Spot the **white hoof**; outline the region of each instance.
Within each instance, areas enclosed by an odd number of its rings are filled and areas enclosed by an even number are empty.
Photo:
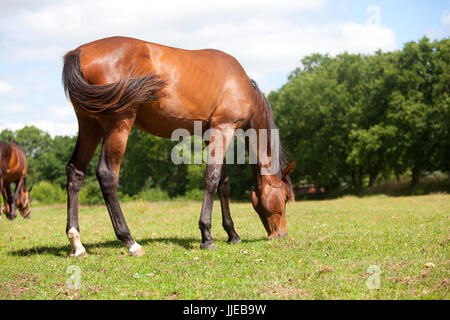
[[[72,258],[72,257],[76,258],[83,257],[88,255],[85,249],[83,248],[82,250],[76,251],[69,254],[69,257]]]
[[[68,231],[67,235],[72,248],[72,251],[69,257],[79,257],[86,256],[87,254],[85,249],[80,240],[80,235],[78,231],[73,227]]]
[[[133,256],[137,256],[139,257],[145,254],[145,253],[141,246],[136,242],[130,247],[129,248],[129,255]]]

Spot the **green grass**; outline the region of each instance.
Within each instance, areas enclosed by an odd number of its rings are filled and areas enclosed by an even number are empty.
[[[436,194],[427,196],[399,197],[374,196],[365,198],[349,197],[325,201],[303,201],[288,205],[288,237],[268,242],[261,222],[249,203],[232,203],[231,210],[237,231],[244,243],[230,246],[226,242],[226,232],[221,228],[220,202],[214,204],[212,233],[218,249],[210,251],[199,250],[200,238],[198,223],[201,202],[136,202],[124,203],[123,207],[128,224],[135,238],[144,248],[146,255],[140,258],[128,256],[127,251],[115,237],[105,206],[80,207],[81,238],[90,256],[79,259],[66,258],[70,250],[65,233],[66,213],[64,205],[33,208],[31,220],[8,221],[4,216],[0,223],[0,299],[448,299],[450,260],[448,246],[450,238],[450,195]],[[65,272],[70,265],[77,265],[81,271],[81,289],[71,291],[65,283],[71,275]],[[379,289],[368,290],[366,283],[371,274],[367,272],[370,265],[377,265],[381,271]],[[430,268],[425,263],[434,263]]]

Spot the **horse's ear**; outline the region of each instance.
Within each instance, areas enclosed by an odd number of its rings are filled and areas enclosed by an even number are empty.
[[[289,163],[285,169],[284,169],[282,173],[282,177],[284,178],[293,172],[295,168],[296,164],[296,162],[294,161],[290,163]]]
[[[28,190],[28,194],[29,193],[32,191],[33,187],[32,185]]]

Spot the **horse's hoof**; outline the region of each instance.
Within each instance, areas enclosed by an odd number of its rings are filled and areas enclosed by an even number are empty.
[[[78,253],[74,252],[73,252],[67,257],[71,258],[79,258],[83,257],[88,256],[87,252],[84,250]]]
[[[202,243],[200,246],[201,249],[212,250],[216,249],[216,247],[213,241],[208,241],[210,242]]]
[[[145,251],[141,248],[136,249],[138,250],[133,251],[129,251],[129,255],[132,256],[140,257],[144,255],[145,253]]]
[[[243,241],[238,237],[235,237],[230,239],[226,242],[231,245],[232,244],[239,244]]]

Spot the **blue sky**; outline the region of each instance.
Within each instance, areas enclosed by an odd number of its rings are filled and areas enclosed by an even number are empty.
[[[73,135],[77,133],[77,122],[72,108],[65,98],[61,84],[62,55],[67,51],[92,40],[114,35],[131,36],[145,40],[189,49],[214,48],[230,53],[240,61],[250,77],[256,79],[264,92],[277,89],[285,83],[288,74],[299,65],[303,56],[316,52],[327,53],[333,55],[345,51],[356,53],[371,53],[378,49],[386,51],[401,49],[405,42],[419,40],[424,34],[433,39],[441,39],[450,35],[450,2],[446,0],[420,1],[393,0],[389,1],[333,0],[287,0],[281,1],[259,0],[230,0],[226,1],[180,0],[153,1],[135,0],[62,1],[50,0],[17,0],[0,2],[0,130],[6,128],[17,129],[27,125],[34,125],[54,135],[68,134]]]

